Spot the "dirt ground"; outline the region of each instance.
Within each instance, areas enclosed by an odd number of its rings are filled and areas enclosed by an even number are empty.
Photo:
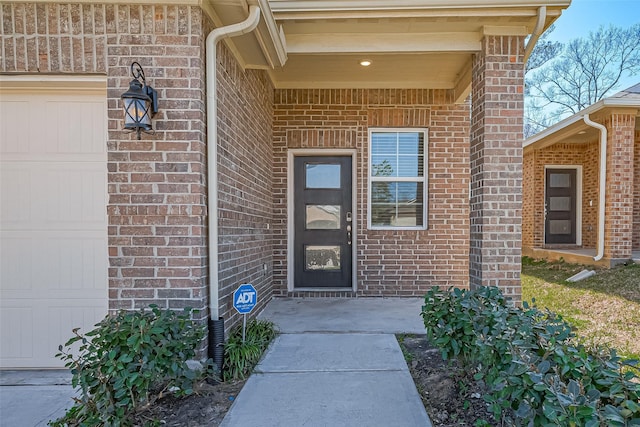
[[[399,340],[417,388],[421,395],[427,412],[435,427],[474,426],[477,420],[484,420],[489,425],[496,425],[481,396],[481,390],[474,386],[474,382],[469,380],[460,369],[449,365],[443,361],[438,350],[430,346],[424,336],[400,336]],[[212,381],[202,383],[193,395],[180,399],[169,396],[159,400],[153,407],[139,414],[134,421],[136,426],[157,425],[177,427],[205,427],[218,426],[243,386],[245,382],[227,383],[216,383]]]
[[[200,383],[192,395],[182,398],[176,398],[172,396],[168,396],[159,400],[150,408],[143,412],[139,413],[133,421],[135,426],[158,425],[170,427],[206,427],[219,426],[233,402],[244,385],[245,381],[219,383],[210,380]]]
[[[499,425],[488,410],[482,396],[483,390],[457,365],[443,361],[439,350],[429,345],[425,336],[399,336],[398,338],[417,389],[421,395],[424,405],[434,427],[475,426],[478,420],[482,420],[486,423],[478,425],[490,426]]]

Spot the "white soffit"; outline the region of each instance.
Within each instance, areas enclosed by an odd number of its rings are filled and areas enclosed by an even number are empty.
[[[533,31],[541,5],[547,6],[545,27],[549,26],[569,4],[569,0],[549,1],[514,0],[510,1],[443,0],[269,0],[275,20],[284,30],[289,61],[283,66],[269,71],[275,86],[279,88],[417,88],[452,89],[458,102],[463,102],[470,90],[472,55],[481,50],[481,42],[485,35],[528,35]],[[372,64],[366,68],[359,65],[361,59],[371,60]]]
[[[429,88],[452,89],[458,102],[462,102],[469,93],[471,81],[470,70],[473,54],[480,51],[484,35],[528,35],[533,31],[541,6],[547,6],[545,28],[549,26],[569,4],[569,0],[269,0],[205,0],[202,5],[218,27],[243,21],[247,17],[249,5],[258,5],[261,10],[260,24],[254,32],[225,41],[244,68],[267,69],[276,88]],[[365,68],[358,65],[362,59],[372,60],[371,66]]]

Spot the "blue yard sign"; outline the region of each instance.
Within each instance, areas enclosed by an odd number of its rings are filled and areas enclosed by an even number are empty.
[[[233,307],[241,314],[246,314],[250,313],[257,303],[257,292],[252,284],[243,284],[234,292],[233,297]]]

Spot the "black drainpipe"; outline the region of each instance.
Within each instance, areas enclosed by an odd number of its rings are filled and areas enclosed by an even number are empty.
[[[224,318],[221,317],[217,320],[208,319],[208,357],[212,359],[216,365],[216,369],[220,375],[222,371],[224,352]]]

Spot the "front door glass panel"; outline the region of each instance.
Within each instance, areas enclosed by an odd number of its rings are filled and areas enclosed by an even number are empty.
[[[306,230],[320,230],[324,229],[328,230],[333,229],[340,229],[341,210],[341,206],[337,205],[306,205]]]
[[[313,189],[338,189],[341,187],[340,172],[340,164],[318,164],[310,163],[305,165],[306,172],[305,176],[306,188]]]
[[[305,246],[305,270],[340,270],[341,266],[340,256],[341,250],[340,246]]]

